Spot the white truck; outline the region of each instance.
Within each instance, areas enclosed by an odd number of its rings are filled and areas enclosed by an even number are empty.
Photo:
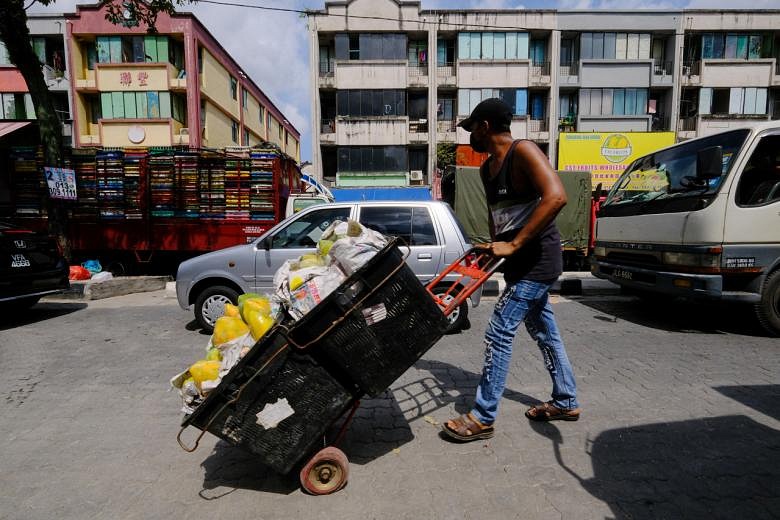
[[[634,291],[677,296],[710,298],[751,304],[761,325],[773,335],[780,335],[780,121],[771,121],[677,144],[635,160],[611,189],[598,214],[592,271],[595,276],[609,280]]]

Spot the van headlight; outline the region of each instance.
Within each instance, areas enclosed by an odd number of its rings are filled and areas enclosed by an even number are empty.
[[[597,246],[595,247],[594,248],[593,253],[595,257],[606,257],[606,248],[602,246]]]
[[[716,268],[720,267],[721,261],[721,255],[718,253],[698,253],[676,252],[664,252],[662,255],[662,260],[664,264],[671,265],[710,268]]]

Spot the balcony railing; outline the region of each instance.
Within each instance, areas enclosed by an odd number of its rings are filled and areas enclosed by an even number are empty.
[[[696,115],[691,117],[683,118],[679,120],[679,124],[678,131],[686,131],[684,132],[696,131],[697,125],[697,119]]]
[[[335,119],[321,119],[321,133],[325,134],[330,133],[335,133]]]
[[[441,133],[448,133],[455,132],[457,127],[457,120],[437,120],[437,131]]]
[[[335,68],[335,61],[331,60],[327,62],[320,62],[319,67],[319,77],[333,77]]]
[[[674,61],[655,61],[653,68],[653,74],[657,76],[670,76],[673,74],[674,66]]]
[[[560,66],[560,76],[578,76],[579,70],[579,66],[578,62],[570,62],[566,63],[562,62]]]
[[[670,120],[669,116],[662,114],[652,114],[651,129],[653,131],[666,131],[670,130]]]
[[[571,116],[564,117],[559,119],[559,132],[572,132],[576,131],[576,127],[577,115],[569,115]]]
[[[411,77],[428,76],[428,64],[410,64],[408,67],[408,75]]]
[[[409,133],[428,133],[428,124],[427,120],[415,120],[409,122]]]
[[[682,75],[687,77],[692,76],[699,76],[701,67],[701,61],[687,61],[683,63],[682,71]]]
[[[530,69],[531,76],[550,76],[550,72],[551,64],[550,62],[532,62]]]
[[[548,126],[547,119],[545,118],[543,119],[528,119],[528,132],[531,133],[548,132]]]
[[[455,68],[454,63],[446,63],[442,65],[442,64],[437,65],[436,70],[437,77],[450,77],[455,76]]]

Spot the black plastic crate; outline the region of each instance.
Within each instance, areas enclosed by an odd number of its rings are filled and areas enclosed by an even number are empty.
[[[289,337],[296,345],[308,345],[312,355],[332,363],[363,391],[373,397],[379,395],[418,360],[426,351],[442,337],[447,325],[445,316],[406,263],[395,242],[391,242],[290,329]]]
[[[277,327],[255,345],[223,379],[194,412],[184,420],[183,426],[193,426],[207,431],[228,442],[258,455],[264,464],[282,474],[288,473],[318,446],[329,427],[345,413],[355,401],[356,394],[333,377],[329,371],[310,354],[284,345],[288,343]],[[277,424],[267,429],[260,424],[257,415],[269,405],[273,408],[279,399],[285,399],[294,413]],[[235,399],[234,403],[226,404]]]

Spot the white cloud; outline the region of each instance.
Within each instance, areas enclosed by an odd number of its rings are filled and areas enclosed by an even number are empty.
[[[691,0],[685,7],[689,9],[773,9],[780,9],[780,0],[751,0],[749,6],[735,6],[734,0]]]

